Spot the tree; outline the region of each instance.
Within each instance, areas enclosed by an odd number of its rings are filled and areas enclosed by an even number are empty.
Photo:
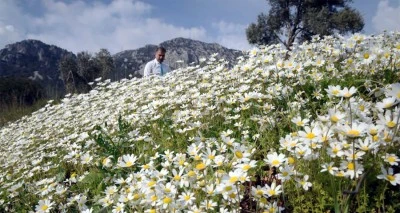
[[[67,93],[85,93],[90,91],[91,87],[89,86],[89,82],[93,82],[96,78],[101,77],[104,79],[110,76],[114,71],[114,62],[112,57],[110,53],[106,49],[102,49],[94,56],[87,52],[79,52],[76,57],[65,57],[60,61],[59,66],[60,73],[66,89]]]
[[[77,62],[75,58],[68,56],[63,58],[62,58],[59,64],[59,68],[61,76],[62,81],[63,80],[65,87],[67,93],[79,93],[88,92],[90,88],[87,81],[79,74],[79,71]]]
[[[77,54],[77,58],[78,74],[86,80],[86,82],[90,82],[94,81],[94,79],[100,76],[101,70],[100,66],[90,53],[86,52],[81,52]]]
[[[101,71],[99,76],[103,78],[103,79],[108,78],[110,77],[113,72],[114,74],[115,69],[114,62],[112,57],[110,53],[107,49],[102,49],[97,53],[96,54],[95,59]]]
[[[36,81],[25,78],[19,77],[9,76],[7,77],[0,77],[0,107],[1,109],[9,107],[18,107],[27,105],[31,105],[41,99],[45,97],[45,92],[43,87]]]
[[[353,0],[267,0],[271,6],[268,15],[261,13],[257,19],[257,23],[251,23],[246,30],[247,38],[250,44],[256,44],[261,45],[281,43],[289,50],[297,38],[301,41],[310,40],[312,36],[319,34],[322,36],[338,33],[342,34],[360,32],[364,26],[364,22],[360,13],[354,9],[350,8],[348,4]]]

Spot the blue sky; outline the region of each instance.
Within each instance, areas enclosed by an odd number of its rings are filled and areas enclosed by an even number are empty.
[[[215,42],[227,47],[244,50],[252,47],[246,42],[245,31],[247,25],[256,20],[257,15],[263,12],[268,12],[268,3],[264,0],[104,0],[98,1],[83,0],[0,0],[0,49],[7,44],[27,39],[37,39],[49,44],[53,44],[71,51],[76,52],[87,50],[94,53],[101,48],[107,48],[110,52],[115,53],[123,50],[139,48],[147,44],[158,44],[163,41],[178,37],[184,37],[209,42]],[[361,12],[364,17],[366,25],[363,34],[377,34],[385,30],[400,30],[400,0],[353,0],[352,6]]]

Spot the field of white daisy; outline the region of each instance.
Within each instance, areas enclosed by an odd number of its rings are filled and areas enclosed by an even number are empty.
[[[279,45],[255,48],[237,60],[237,65],[229,70],[226,62],[213,55],[198,65],[175,71],[162,78],[124,79],[119,82],[97,81],[91,93],[67,96],[58,104],[49,103],[38,111],[0,129],[0,212],[250,212],[397,212],[400,208],[399,126],[400,112],[398,104],[400,100],[400,33],[391,32],[373,36],[356,34],[348,38],[334,37],[314,37],[312,41],[294,46],[290,53]]]

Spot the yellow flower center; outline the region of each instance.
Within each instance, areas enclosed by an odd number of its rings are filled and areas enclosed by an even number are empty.
[[[360,105],[359,108],[360,111],[364,111],[365,110],[365,106],[364,105]]]
[[[368,53],[364,53],[364,56],[363,54],[364,59],[368,59],[370,56],[370,54]]]
[[[150,208],[149,213],[156,213],[156,209],[151,209]]]
[[[376,129],[370,129],[369,133],[372,135],[376,135],[378,132],[378,130]]]
[[[295,159],[292,157],[288,157],[288,163],[290,164],[294,164],[295,163]]]
[[[274,159],[271,163],[272,166],[278,166],[280,163],[280,161],[275,159],[275,161]]]
[[[257,190],[256,193],[256,195],[261,196],[264,194],[262,190]]]
[[[204,163],[200,163],[196,165],[196,169],[198,170],[202,170],[206,168],[206,165]]]
[[[276,194],[274,190],[271,189],[268,191],[271,196],[275,195]]]
[[[235,151],[235,156],[240,159],[243,158],[243,153],[240,151]]]
[[[347,166],[348,170],[354,170],[354,165],[351,161],[350,164],[349,162]]]
[[[43,205],[41,208],[42,211],[46,211],[49,207],[47,205]]]
[[[165,197],[163,200],[164,205],[165,204],[168,204],[172,202],[172,199],[168,197]]]
[[[335,175],[338,177],[344,177],[344,173],[343,172],[339,172]]]
[[[352,64],[353,63],[353,59],[351,58],[350,57],[347,61],[348,64]]]
[[[386,176],[389,181],[394,181],[395,179],[396,178],[392,175],[388,175]]]
[[[234,176],[229,178],[231,179],[230,180],[229,179],[230,183],[232,183],[232,184],[237,182],[239,179],[238,177]]]
[[[180,181],[181,179],[182,178],[178,175],[174,176],[174,178],[175,181]]]
[[[126,161],[126,167],[130,167],[134,164],[133,163],[132,161],[128,161],[127,163]]]
[[[384,141],[387,142],[391,142],[392,140],[391,136],[386,132],[384,134]]]
[[[231,186],[226,186],[225,189],[225,191],[230,191],[234,188]]]
[[[388,121],[386,125],[390,128],[392,128],[396,126],[396,123],[392,121],[389,121],[389,123]]]
[[[295,123],[297,124],[295,125],[299,126],[303,126],[305,124],[301,121],[299,121]]]
[[[336,89],[332,91],[333,96],[334,95],[338,95],[339,94],[339,90]]]
[[[306,134],[306,138],[311,140],[312,139],[316,137],[314,133],[311,132]]]
[[[153,181],[149,181],[147,185],[149,187],[153,187],[156,183],[156,182],[152,180]]]
[[[339,118],[335,115],[334,115],[330,117],[330,120],[335,123],[339,121]]]
[[[184,165],[185,161],[181,159],[180,161],[179,159],[179,164],[180,166]]]
[[[197,174],[193,171],[189,171],[188,174],[189,177],[193,177]]]
[[[392,163],[396,161],[396,158],[392,156],[389,156],[387,160],[388,160],[388,162]]]
[[[360,136],[360,131],[359,131],[355,129],[352,129],[348,131],[347,134],[348,136],[352,137],[356,137]]]
[[[352,94],[348,92],[347,91],[344,95],[345,98],[348,98],[352,96]]]
[[[244,165],[242,169],[245,171],[248,171],[251,167],[251,166],[247,164],[245,165]]]

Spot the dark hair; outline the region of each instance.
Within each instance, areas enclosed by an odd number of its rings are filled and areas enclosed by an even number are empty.
[[[159,51],[164,52],[162,53],[166,53],[166,49],[164,47],[160,46],[158,48],[157,46],[156,52]]]

